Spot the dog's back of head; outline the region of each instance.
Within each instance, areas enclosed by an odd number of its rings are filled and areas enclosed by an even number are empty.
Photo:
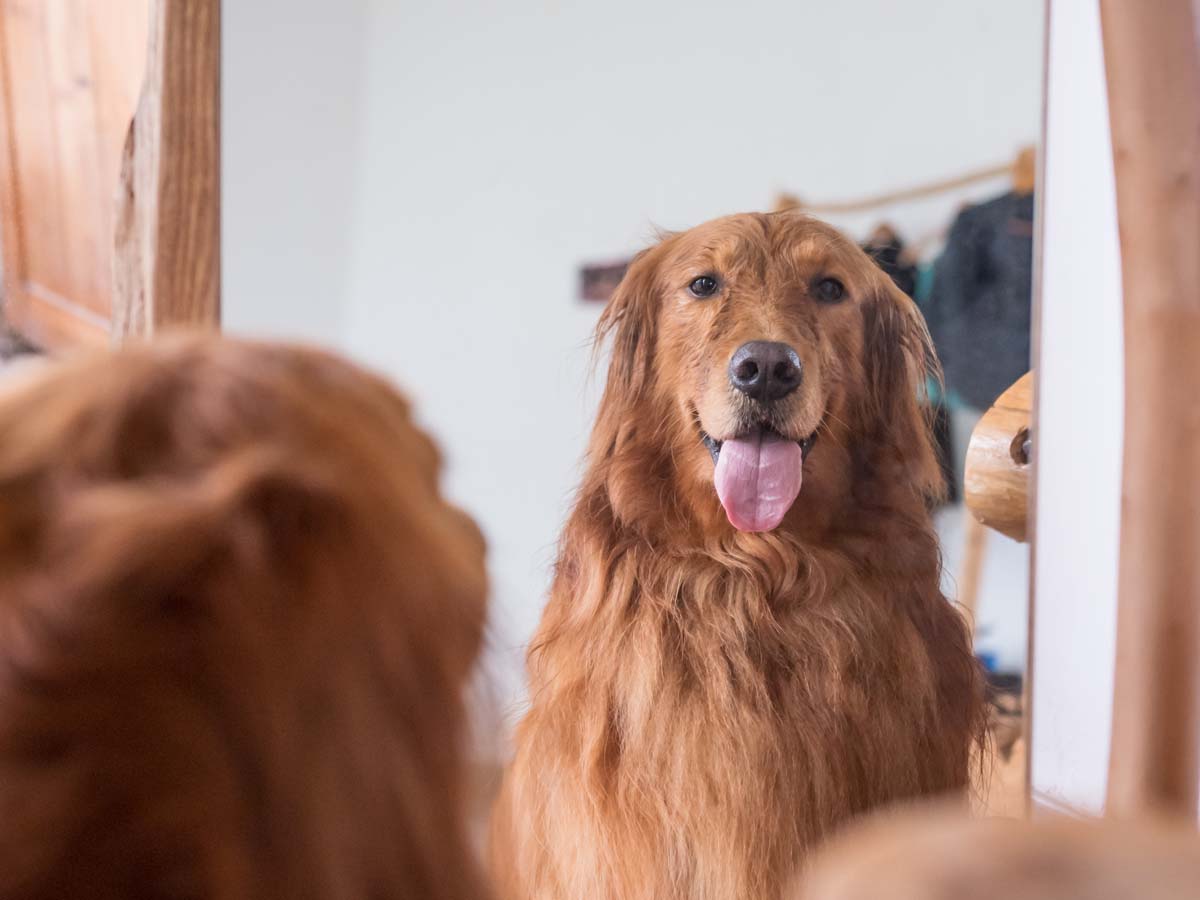
[[[213,339],[181,339],[54,366],[0,396],[0,785],[0,899],[76,897],[313,898],[468,897],[480,892],[463,834],[457,748],[463,724],[459,691],[481,640],[484,587],[480,533],[437,492],[437,450],[411,423],[405,402],[381,381],[322,352]]]

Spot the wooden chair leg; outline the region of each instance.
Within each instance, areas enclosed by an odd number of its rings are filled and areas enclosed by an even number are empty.
[[[966,518],[963,555],[958,576],[958,603],[974,635],[979,593],[988,537],[986,526],[981,523],[969,511],[964,513]]]

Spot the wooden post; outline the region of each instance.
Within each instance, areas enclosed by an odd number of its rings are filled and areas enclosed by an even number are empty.
[[[1191,0],[1158,0],[1152,3],[1100,0],[1116,178],[1124,293],[1125,421],[1116,672],[1108,803],[1110,813],[1158,812],[1196,818],[1200,773],[1198,690],[1200,651],[1200,64],[1196,11]],[[1080,366],[1115,365],[1116,360],[1080,359]]]
[[[957,580],[958,593],[957,600],[961,612],[967,622],[973,636],[976,628],[978,597],[982,579],[982,572],[988,538],[987,528],[969,512],[964,517],[963,555]]]
[[[152,0],[146,77],[138,108],[127,137],[117,201],[114,273],[114,341],[134,336],[148,336],[168,327],[218,327],[220,309],[220,0]]]

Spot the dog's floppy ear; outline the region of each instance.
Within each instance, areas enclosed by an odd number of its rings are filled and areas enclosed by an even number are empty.
[[[597,347],[601,347],[611,339],[609,368],[606,394],[617,392],[629,400],[638,397],[650,377],[656,340],[658,303],[656,283],[658,262],[664,245],[661,243],[639,253],[633,260],[602,314],[597,327]]]
[[[896,473],[926,497],[933,499],[943,495],[947,486],[936,454],[932,428],[932,408],[927,401],[930,384],[941,385],[941,371],[926,324],[914,301],[898,289],[888,276],[880,273],[874,295],[864,306],[864,359],[867,388],[862,414],[868,433],[892,451],[886,455],[901,468]]]

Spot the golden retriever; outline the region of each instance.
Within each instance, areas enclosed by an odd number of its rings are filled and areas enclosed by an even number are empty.
[[[493,822],[491,855],[499,891],[508,898],[770,900],[778,896],[812,847],[853,816],[901,799],[964,789],[985,722],[982,682],[963,620],[939,591],[939,548],[928,508],[942,481],[919,394],[935,360],[918,310],[855,245],[828,226],[793,213],[727,217],[667,238],[637,257],[601,319],[599,336],[611,338],[611,361],[580,491],[561,540],[551,596],[529,655],[531,707],[521,724]]]
[[[438,494],[438,452],[411,422],[406,402],[380,379],[318,351],[205,338],[177,339],[47,367],[0,394],[0,900],[183,898],[199,900],[459,900],[486,896],[465,837],[459,743],[464,722],[460,690],[479,646],[484,614],[483,544],[477,529]]]

